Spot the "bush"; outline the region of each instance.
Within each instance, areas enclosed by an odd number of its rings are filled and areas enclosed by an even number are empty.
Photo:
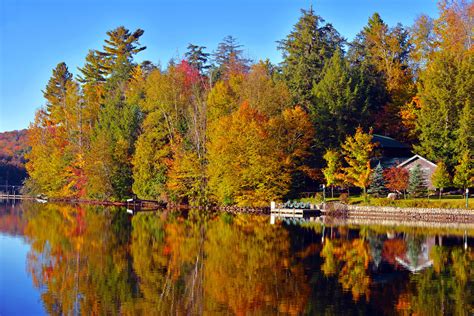
[[[323,200],[323,194],[318,192],[318,193],[315,194],[314,199],[316,203],[314,204],[317,204],[323,202],[324,198]]]
[[[349,197],[347,193],[342,193],[339,197],[340,202],[346,204],[348,204],[349,201]]]

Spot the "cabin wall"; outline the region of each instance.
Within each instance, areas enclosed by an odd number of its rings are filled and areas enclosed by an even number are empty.
[[[403,168],[407,169],[409,171],[414,168],[419,164],[423,172],[426,184],[427,184],[429,189],[433,190],[434,188],[432,184],[431,178],[436,168],[436,166],[434,166],[426,161],[425,161],[421,159],[415,159],[415,160],[403,166]]]

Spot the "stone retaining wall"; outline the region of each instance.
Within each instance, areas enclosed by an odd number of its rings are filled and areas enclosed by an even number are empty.
[[[390,207],[362,206],[352,205],[348,205],[336,202],[323,205],[326,215],[345,218],[362,218],[378,220],[382,220],[387,218],[396,219],[404,219],[435,222],[447,222],[470,223],[474,223],[474,209],[452,209],[430,208],[412,208]]]
[[[401,215],[408,214],[424,214],[455,215],[461,215],[474,216],[474,209],[455,209],[433,208],[412,208],[390,207],[361,206],[353,205],[347,205],[345,209],[351,213],[396,213]]]

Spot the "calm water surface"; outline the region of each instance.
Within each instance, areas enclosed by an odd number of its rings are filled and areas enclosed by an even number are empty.
[[[0,203],[0,315],[115,315],[208,314],[271,315],[276,314],[345,315],[474,315],[474,271],[473,230],[458,229],[373,226],[324,226],[315,223],[297,224],[278,221],[271,226],[269,217],[244,215],[232,216],[226,214],[207,216],[197,213],[160,212],[129,215],[123,208],[113,208],[27,203],[13,205]]]

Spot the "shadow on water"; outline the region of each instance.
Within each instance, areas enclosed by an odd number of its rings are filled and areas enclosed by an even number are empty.
[[[209,214],[191,210],[185,212],[177,211],[140,212],[130,215],[125,208],[25,203],[0,206],[0,235],[22,237],[29,245],[25,271],[39,294],[45,313],[54,314],[213,314],[218,313],[243,314],[312,314],[316,315],[405,314],[432,315],[442,313],[447,314],[468,315],[473,313],[474,253],[472,249],[474,232],[459,229],[373,225],[344,225],[309,222],[276,221],[272,225],[268,216],[219,213]],[[21,301],[4,302],[14,309]],[[9,270],[8,263],[2,262],[2,271]]]

